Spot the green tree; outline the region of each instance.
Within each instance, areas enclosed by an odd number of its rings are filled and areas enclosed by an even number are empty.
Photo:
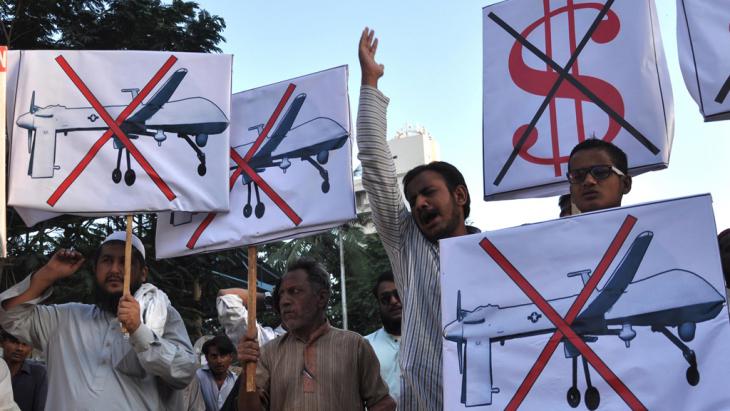
[[[174,0],[171,4],[163,5],[160,0],[8,0],[0,2],[0,20],[2,24],[2,43],[13,49],[76,49],[121,50],[127,49],[164,51],[221,52],[217,45],[225,40],[220,33],[225,27],[224,19],[200,9],[197,3],[190,1]]]

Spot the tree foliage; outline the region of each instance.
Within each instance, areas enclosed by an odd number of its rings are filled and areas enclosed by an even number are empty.
[[[217,45],[224,40],[220,32],[226,27],[223,18],[201,10],[195,2],[175,0],[170,4],[164,5],[159,0],[16,0],[0,2],[0,20],[2,24],[2,43],[13,49],[78,49],[117,50],[121,49],[185,51],[196,52],[221,52]]]

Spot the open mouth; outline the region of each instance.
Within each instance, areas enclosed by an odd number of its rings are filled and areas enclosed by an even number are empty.
[[[420,219],[422,225],[424,226],[428,226],[437,216],[438,218],[438,211],[434,210],[426,210],[419,213],[419,221]]]

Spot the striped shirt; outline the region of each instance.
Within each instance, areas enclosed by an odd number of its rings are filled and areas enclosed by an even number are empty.
[[[391,262],[397,288],[403,305],[402,335],[400,356],[402,381],[401,396],[397,401],[400,410],[443,410],[442,370],[441,293],[439,279],[439,247],[423,236],[405,205],[399,187],[395,165],[386,140],[386,113],[389,100],[377,88],[362,85],[358,110],[357,129],[358,157],[362,164],[362,183],[368,195],[374,222],[378,233]],[[477,231],[472,227],[467,227],[471,231]]]
[[[265,409],[272,410],[331,411],[350,410],[364,410],[366,405],[370,410],[382,409],[383,402],[377,407],[372,407],[388,396],[388,389],[380,375],[379,361],[370,345],[360,334],[331,327],[329,323],[325,323],[313,333],[308,341],[304,341],[290,333],[283,335],[263,346],[256,374],[256,383]]]

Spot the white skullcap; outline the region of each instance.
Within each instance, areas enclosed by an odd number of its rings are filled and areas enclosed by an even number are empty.
[[[126,231],[115,231],[110,234],[101,244],[102,245],[111,241],[120,241],[126,243]],[[143,258],[146,258],[145,254],[145,250],[142,241],[135,235],[133,233],[131,237],[132,241],[132,246],[140,252]]]

